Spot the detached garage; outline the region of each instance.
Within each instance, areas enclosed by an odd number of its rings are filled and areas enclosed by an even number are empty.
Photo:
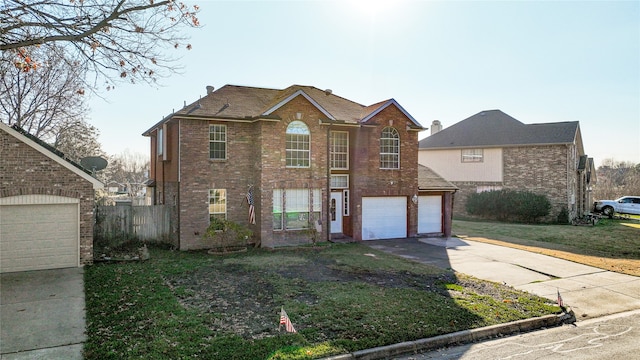
[[[62,154],[17,128],[12,128],[0,122],[0,205],[0,272],[9,272],[82,266],[93,261],[93,224],[94,190],[102,187],[102,183],[93,177],[81,167],[63,158]]]
[[[418,204],[418,234],[425,235],[425,234],[450,237],[451,235],[452,214],[454,194],[458,188],[426,166],[418,165],[418,185],[419,189]]]

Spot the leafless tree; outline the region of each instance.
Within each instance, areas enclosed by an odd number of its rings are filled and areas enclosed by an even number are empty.
[[[64,153],[67,158],[80,163],[82,158],[90,156],[99,156],[105,158],[107,157],[103,150],[98,140],[99,133],[98,129],[82,120],[63,123],[57,128],[54,141],[52,144],[56,149]]]
[[[184,27],[198,27],[198,6],[190,6],[170,0],[3,0],[0,6],[0,51],[11,53],[14,57],[13,63],[25,71],[36,68],[40,59],[32,55],[34,47],[55,44],[65,49],[67,58],[76,59],[78,66],[86,68],[94,74],[96,80],[101,77],[107,80],[107,89],[113,85],[108,82],[119,79],[153,82],[159,77],[176,70],[175,59],[164,52],[166,47],[191,49],[181,31]]]
[[[597,170],[597,183],[595,189],[594,197],[599,200],[608,199],[615,199],[622,196],[629,195],[640,195],[640,164],[635,164],[631,162],[617,161],[613,159],[605,159],[602,164]]]
[[[86,116],[88,109],[85,103],[85,98],[81,95],[83,86],[84,68],[74,65],[64,55],[60,48],[54,46],[50,47],[34,49],[34,54],[43,60],[37,71],[25,71],[11,63],[11,55],[4,52],[0,54],[0,121],[10,125],[17,125],[33,135],[49,143],[54,142],[58,132],[68,124],[80,121]]]
[[[109,163],[103,174],[105,183],[113,182],[125,188],[129,197],[137,197],[145,186],[144,183],[148,178],[150,163],[148,156],[138,153],[134,153],[126,150],[118,155],[110,156]]]

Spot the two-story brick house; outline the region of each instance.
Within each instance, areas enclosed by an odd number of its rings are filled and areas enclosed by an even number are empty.
[[[347,236],[357,240],[396,238],[416,235],[418,228],[418,132],[425,129],[393,99],[366,106],[310,86],[291,86],[285,89],[274,89],[227,85],[217,90],[207,86],[207,95],[166,117],[142,134],[151,139],[151,194],[154,204],[171,204],[177,207],[179,249],[194,249],[211,247],[203,237],[212,217],[223,218],[248,225],[263,247],[276,247],[310,242],[309,229],[318,229],[322,240],[329,240],[331,236]],[[248,192],[254,205],[255,225],[249,221]]]
[[[525,190],[547,195],[552,205],[551,213],[546,221],[555,221],[563,208],[568,210],[569,220],[589,212],[591,204],[591,188],[596,183],[594,162],[585,153],[578,121],[550,123],[525,124],[499,110],[489,110],[481,112],[442,130],[440,122],[434,121],[431,128],[432,134],[419,142],[419,163],[429,167],[458,187],[454,209],[456,214],[464,214],[466,198],[470,193],[502,189]]]

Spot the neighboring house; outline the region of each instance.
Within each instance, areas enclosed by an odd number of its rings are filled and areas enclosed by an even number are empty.
[[[525,124],[498,110],[481,112],[440,131],[440,121],[434,121],[431,135],[419,142],[419,163],[429,167],[461,189],[456,195],[455,214],[465,214],[466,197],[471,193],[503,189],[524,190],[547,195],[553,207],[547,221],[555,221],[563,208],[568,210],[569,220],[588,213],[592,204],[591,189],[596,182],[594,161],[585,154],[578,121],[553,123]]]
[[[166,117],[143,133],[151,139],[151,171],[148,191],[155,204],[175,204],[179,220],[179,249],[192,249],[212,247],[203,237],[211,218],[225,218],[248,226],[263,247],[272,247],[309,243],[313,232],[319,230],[318,239],[323,240],[345,236],[358,240],[402,238],[418,234],[418,132],[425,129],[393,99],[365,106],[311,86],[290,86],[286,90],[227,85],[215,91],[208,86],[206,96]],[[255,206],[255,224],[249,224],[247,193]]]
[[[93,177],[79,165],[65,159],[59,152],[25,132],[0,123],[0,272],[8,272],[82,266],[91,263],[93,258],[94,191],[103,187],[102,183]]]

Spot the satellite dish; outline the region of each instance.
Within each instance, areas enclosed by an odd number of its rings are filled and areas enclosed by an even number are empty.
[[[103,169],[107,167],[108,162],[104,158],[97,156],[90,156],[81,159],[80,162],[83,167],[90,170],[95,173],[95,172]]]

